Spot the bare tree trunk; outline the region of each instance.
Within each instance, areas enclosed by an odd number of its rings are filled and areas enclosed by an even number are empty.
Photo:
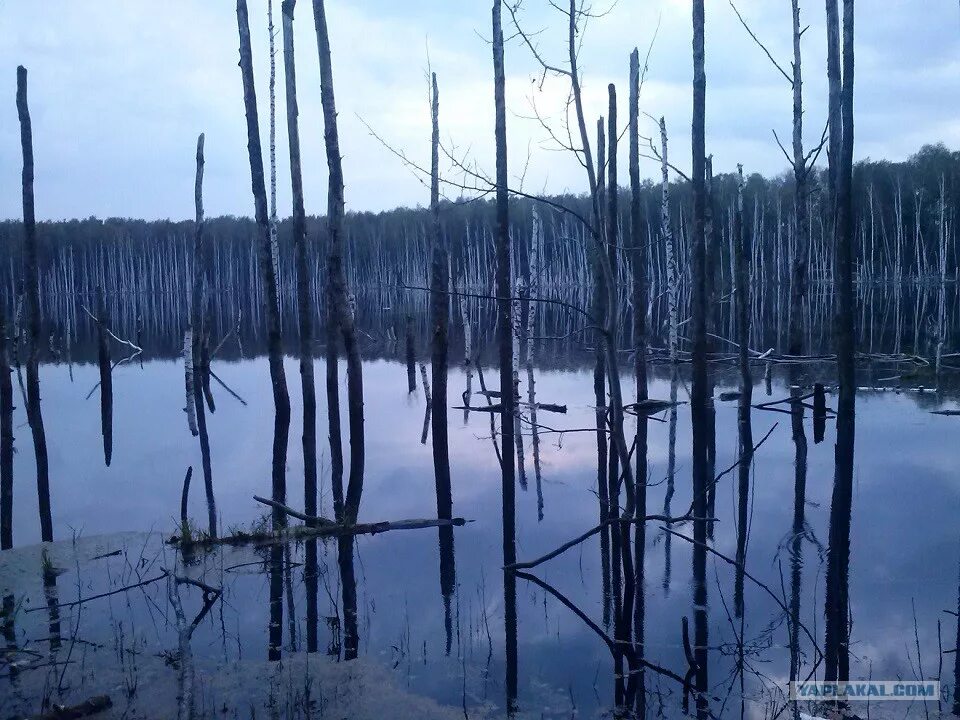
[[[839,377],[839,391],[837,415],[837,440],[835,448],[835,473],[829,535],[826,604],[825,680],[849,679],[848,575],[854,453],[855,413],[854,302],[852,278],[852,184],[854,51],[853,44],[853,0],[843,0],[842,62],[843,66],[841,75],[840,19],[836,0],[827,0],[828,83],[829,87],[830,179],[836,261],[837,350]]]
[[[693,78],[692,168],[693,210],[693,230],[691,250],[692,282],[691,314],[692,320],[692,373],[691,406],[693,441],[693,504],[694,516],[699,519],[694,522],[694,536],[696,543],[704,547],[707,539],[706,504],[707,483],[712,479],[707,477],[708,384],[706,351],[705,222],[705,172],[706,168],[705,135],[705,112],[706,84],[704,54],[704,0],[693,0]],[[693,557],[695,624],[697,707],[698,718],[708,715],[707,696],[708,684],[707,661],[708,632],[706,615],[707,593],[705,578],[706,553],[695,551]]]
[[[5,308],[6,301],[0,297],[0,550],[10,549],[13,545],[12,525],[13,489],[13,391],[8,349],[7,326]]]
[[[750,294],[750,277],[749,258],[751,254],[751,245],[743,221],[743,189],[744,185],[742,169],[742,165],[738,165],[737,193],[735,203],[733,234],[735,253],[735,299],[738,352],[741,381],[741,400],[749,406],[752,400],[752,379],[749,362],[750,310],[751,303]]]
[[[327,223],[329,248],[327,282],[330,287],[330,295],[347,357],[347,394],[351,452],[349,479],[344,502],[344,521],[356,522],[363,488],[364,462],[364,432],[362,364],[352,310],[350,306],[344,264],[345,233],[343,226],[344,208],[343,177],[337,125],[337,115],[333,84],[332,63],[324,0],[314,0],[313,5],[318,47],[321,82],[321,101],[324,115],[325,143],[329,174]]]
[[[793,92],[793,165],[795,185],[794,192],[794,205],[796,225],[792,273],[788,354],[800,356],[803,352],[803,339],[802,308],[807,286],[807,265],[806,260],[809,241],[809,219],[807,211],[807,185],[808,171],[803,149],[803,119],[801,53],[801,36],[799,0],[792,0],[793,48],[794,53],[792,86]]]
[[[240,42],[240,65],[243,78],[245,108],[246,112],[249,157],[255,206],[255,216],[260,238],[260,267],[264,290],[264,312],[267,324],[269,362],[275,411],[275,417],[272,462],[272,493],[275,500],[283,502],[286,496],[285,472],[290,415],[290,404],[283,363],[276,279],[271,256],[270,233],[259,130],[247,7],[246,0],[237,0],[237,11]],[[283,522],[275,512],[274,518],[276,522]]]
[[[330,38],[327,32],[327,18],[323,0],[313,0],[313,16],[317,31],[317,46],[320,62],[320,100],[323,107],[324,138],[330,179],[327,194],[327,229],[329,249],[327,276],[337,320],[347,357],[347,408],[350,430],[350,477],[344,502],[344,519],[348,522],[356,522],[363,490],[364,447],[363,420],[363,372],[356,329],[347,292],[347,279],[344,265],[345,233],[343,227],[344,202],[343,197],[343,167],[340,161],[340,142],[337,130],[337,109],[333,89],[333,66],[330,56]]]
[[[275,85],[276,81],[275,42],[275,31],[273,21],[273,0],[268,0],[269,63],[270,67],[269,84],[269,106],[270,110],[269,145],[270,180],[270,195],[269,218],[271,261],[278,288],[278,303],[280,297],[279,286],[280,282],[279,267],[278,226],[276,192],[277,183],[276,160],[276,98]]]
[[[313,318],[311,280],[309,271],[299,134],[293,23],[296,0],[284,0],[281,10],[284,53],[285,87],[293,210],[292,215],[292,228],[295,253],[299,323],[299,365],[302,385],[303,411],[302,445],[304,462],[305,513],[316,516],[317,504],[316,407],[316,397],[313,352]]]
[[[202,186],[204,166],[204,134],[200,133],[197,144],[195,187],[195,225],[194,270],[192,288],[192,340],[188,349],[185,345],[184,353],[191,353],[191,371],[188,375],[188,394],[192,391],[193,397],[188,399],[188,409],[192,400],[201,450],[201,456],[208,515],[208,532],[211,538],[217,538],[217,519],[213,488],[211,456],[204,403],[204,388],[207,384],[208,360],[204,359],[208,331],[205,320],[206,301],[208,284],[206,242],[204,231],[204,213],[202,197]]]
[[[501,0],[494,0],[492,12],[496,159],[496,279],[499,362],[501,398],[501,428],[503,451],[501,458],[502,480],[502,504],[503,556],[504,566],[516,563],[515,530],[515,482],[513,422],[516,401],[513,374],[513,358],[510,297],[511,289],[510,265],[511,245],[509,222],[507,150],[505,96],[504,45],[501,18]],[[516,577],[512,573],[504,572],[506,650],[506,688],[508,712],[514,712],[517,696],[517,640]]]
[[[669,202],[670,195],[669,188],[669,171],[667,134],[665,118],[660,117],[662,190],[661,197],[661,233],[663,238],[666,257],[666,277],[669,322],[669,348],[671,361],[676,363],[678,359],[678,316],[679,292],[676,253],[674,245],[671,224]]]
[[[39,510],[42,542],[53,541],[52,518],[49,484],[48,455],[41,406],[39,378],[39,350],[41,335],[38,262],[34,205],[34,167],[31,120],[27,100],[27,69],[18,65],[17,74],[17,93],[16,100],[20,124],[23,161],[22,185],[24,235],[24,291],[26,303],[28,352],[27,367],[27,413],[35,450]]]
[[[105,465],[109,468],[112,458],[113,430],[113,410],[112,371],[107,332],[109,325],[109,313],[101,287],[97,287],[97,330],[98,362],[100,377],[101,425]]]
[[[634,323],[636,400],[640,403],[648,398],[647,359],[647,328],[646,319],[648,303],[647,275],[649,260],[649,241],[642,236],[641,206],[642,202],[639,166],[639,103],[640,75],[638,50],[634,49],[630,57],[629,144],[629,169],[631,192],[630,208]],[[645,578],[644,569],[645,547],[645,522],[636,522],[634,528],[635,599],[634,605],[633,638],[640,661],[644,658],[645,616]],[[646,416],[639,412],[637,416],[636,449],[636,480],[634,518],[645,517],[647,513],[648,429]],[[641,716],[645,716],[646,694],[644,669],[641,661],[636,704]]]
[[[439,203],[439,96],[435,72],[433,73],[431,106],[432,128],[431,190],[430,211],[431,275],[430,279],[431,361],[433,392],[431,427],[438,518],[452,518],[452,500],[448,444],[447,401],[449,314],[447,246],[440,227]]]

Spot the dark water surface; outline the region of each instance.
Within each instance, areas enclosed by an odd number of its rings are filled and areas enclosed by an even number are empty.
[[[507,714],[500,476],[487,413],[449,411],[454,514],[469,520],[442,551],[435,528],[355,538],[358,659],[345,662],[349,654],[337,540],[298,542],[283,548],[227,547],[185,559],[163,541],[176,531],[184,471],[195,467],[189,516],[205,519],[199,445],[186,426],[182,362],[155,359],[121,364],[113,372],[113,458],[104,466],[98,392],[86,397],[100,380],[96,365],[46,364],[41,370],[56,545],[40,547],[32,450],[22,402],[15,411],[15,550],[0,553],[0,587],[5,609],[0,717],[39,712],[46,703],[76,703],[103,692],[111,696],[116,717],[176,717],[185,661],[177,630],[174,596],[180,597],[187,622],[202,608],[202,589],[166,579],[74,607],[50,608],[157,577],[165,570],[224,589],[188,642],[196,668],[195,714],[222,717],[495,717]],[[958,419],[928,411],[956,407],[956,391],[918,392],[919,376],[905,392],[862,391],[858,397],[849,583],[851,610],[851,675],[858,678],[943,678],[944,712],[951,708],[955,656],[958,608]],[[805,523],[799,542],[794,531],[795,448],[789,414],[752,410],[754,442],[773,431],[755,454],[749,477],[746,568],[786,606],[797,581],[802,626],[822,645],[827,541],[834,468],[834,422],[827,420],[824,441],[815,444],[811,412],[803,417],[807,444]],[[712,553],[707,559],[710,712],[715,716],[773,717],[783,707],[789,668],[789,623],[779,603],[754,580],[744,581],[744,620],[736,618],[734,568]],[[614,681],[611,654],[595,632],[554,597],[523,578],[517,582],[518,706],[521,717],[597,717],[611,714]],[[419,389],[410,395],[403,363],[386,359],[365,362],[366,472],[360,522],[437,516],[430,440],[420,443],[426,403]],[[266,358],[215,360],[212,369],[247,405],[213,384],[218,410],[207,418],[220,529],[251,528],[266,512],[251,496],[269,494],[273,415]],[[517,492],[517,557],[536,558],[598,524],[595,433],[540,431],[541,483],[537,483],[530,426],[523,425],[527,490]],[[683,676],[687,667],[681,637],[682,618],[693,618],[691,545],[650,522],[645,549],[646,659]],[[691,504],[691,422],[688,404],[650,420],[648,511],[681,516]],[[592,429],[595,421],[590,356],[562,359],[547,341],[538,350],[548,368],[536,372],[537,400],[568,405],[567,415],[539,412],[538,422],[553,429]],[[596,536],[533,571],[604,627],[600,541]],[[732,559],[737,553],[738,472],[733,470],[718,481],[713,548]],[[298,362],[288,357],[286,369],[293,407],[287,467],[288,504],[303,508]],[[737,402],[716,402],[717,474],[738,459]],[[647,671],[648,715],[680,716],[682,689],[674,680]],[[686,371],[656,365],[649,397],[687,399]],[[332,515],[324,394],[317,392],[322,515]],[[762,364],[755,364],[754,403],[790,396],[787,367],[774,366],[767,387]],[[925,716],[921,704],[878,703],[870,716]],[[812,672],[818,657],[810,639],[800,631],[800,677]],[[861,384],[881,386],[904,369],[863,368]],[[461,364],[450,373],[450,405],[458,405],[467,378]],[[801,384],[830,379],[831,366],[804,366]],[[720,367],[716,394],[736,387],[736,369]],[[692,538],[693,526],[678,524],[673,530]],[[488,386],[497,386],[495,368],[485,369]]]

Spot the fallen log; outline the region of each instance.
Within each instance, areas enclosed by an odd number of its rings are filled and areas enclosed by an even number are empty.
[[[684,402],[675,402],[653,399],[646,399],[638,402],[627,404],[623,406],[623,410],[635,414],[653,414],[672,407],[684,404]]]
[[[335,521],[318,516],[311,516],[296,510],[276,501],[254,495],[253,500],[269,506],[295,518],[299,519],[309,524],[319,526],[331,526],[336,524]]]
[[[394,530],[408,530],[438,527],[463,526],[467,522],[463,517],[450,519],[413,519],[367,523],[322,525],[314,526],[306,525],[283,528],[272,532],[266,531],[249,533],[241,530],[220,538],[204,537],[192,540],[191,545],[201,547],[211,547],[219,545],[233,546],[251,544],[268,545],[312,538],[333,537],[369,534],[373,535]],[[177,547],[181,542],[181,538],[175,534],[166,542]]]
[[[74,706],[65,706],[53,703],[52,709],[47,712],[32,716],[29,720],[74,720],[102,712],[112,706],[112,702],[109,696],[100,694]]]

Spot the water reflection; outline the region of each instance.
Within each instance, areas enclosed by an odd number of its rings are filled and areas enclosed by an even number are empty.
[[[302,653],[334,650],[359,677],[368,662],[390,668],[396,645],[405,655],[393,677],[410,692],[474,718],[489,706],[538,717],[593,716],[633,700],[651,715],[677,716],[687,667],[695,667],[690,695],[699,714],[732,715],[734,706],[709,699],[739,665],[745,715],[758,715],[787,679],[806,676],[816,653],[803,628],[814,628],[824,610],[817,554],[802,546],[847,516],[847,544],[856,550],[838,577],[846,586],[847,616],[857,617],[856,635],[837,649],[837,671],[845,647],[853,677],[911,671],[898,637],[914,633],[908,605],[918,583],[926,589],[916,606],[923,658],[937,658],[936,616],[957,599],[953,559],[944,570],[942,547],[954,548],[952,420],[925,412],[956,402],[946,374],[941,394],[879,392],[861,399],[858,469],[869,480],[858,492],[857,513],[871,522],[850,524],[850,509],[831,503],[833,458],[827,443],[806,445],[809,431],[833,434],[833,413],[813,394],[813,414],[804,411],[817,381],[830,382],[831,367],[810,366],[793,376],[776,364],[770,372],[772,397],[789,397],[790,431],[783,422],[751,459],[719,479],[704,536],[707,546],[736,557],[743,570],[773,588],[780,589],[779,551],[790,550],[783,611],[735,566],[714,561],[707,550],[660,532],[655,522],[634,526],[634,548],[665,546],[624,563],[627,540],[619,534],[620,562],[603,561],[601,533],[545,566],[537,576],[563,595],[612,641],[631,631],[636,649],[610,648],[592,627],[540,586],[499,573],[507,552],[497,521],[501,512],[497,432],[478,411],[470,425],[453,418],[449,427],[450,509],[474,521],[465,527],[303,542],[279,549],[226,548],[209,553],[195,548],[189,571],[225,592],[223,628],[212,611],[196,630],[191,647],[204,697],[228,697],[214,677],[221,666],[283,658],[283,668],[295,667]],[[78,583],[92,595],[138,579],[122,575],[127,561],[147,578],[171,564],[172,551],[154,540],[140,566],[141,539],[123,541],[127,557],[91,559],[121,546],[108,537],[98,552],[83,550],[83,537],[126,529],[163,528],[175,513],[183,469],[203,462],[202,446],[183,442],[183,367],[171,361],[147,360],[142,370],[130,362],[113,369],[116,455],[104,468],[101,431],[82,396],[99,378],[99,365],[77,365],[73,385],[68,364],[42,366],[44,400],[60,411],[48,418],[52,477],[67,479],[72,466],[83,482],[55,483],[58,536],[82,525],[78,570],[60,545],[51,548],[50,567],[68,570],[68,578],[48,574],[38,551],[31,557],[25,581],[12,560],[0,559],[5,641],[13,653],[25,637],[45,640],[63,663],[74,633],[60,604]],[[522,557],[540,556],[598,522],[599,511],[623,511],[609,454],[597,465],[597,417],[588,352],[566,353],[538,340],[544,365],[526,367],[526,420],[536,424],[537,399],[564,402],[570,410],[550,425],[584,433],[525,430],[538,484],[516,495],[516,543]],[[370,355],[384,358],[366,363],[369,468],[361,513],[363,521],[443,515],[446,497],[434,474],[433,451],[417,443],[425,402],[408,391],[405,347],[370,342]],[[219,411],[207,414],[210,456],[217,468],[220,530],[250,527],[261,511],[249,498],[263,491],[273,467],[269,440],[275,419],[268,411],[271,390],[263,358],[231,362],[211,352],[216,373],[248,406],[218,390]],[[650,398],[668,398],[675,404],[638,426],[636,512],[645,512],[640,499],[669,517],[690,504],[691,426],[683,388],[687,368],[650,364]],[[754,446],[752,426],[763,413],[720,401],[714,408],[716,466],[729,467]],[[148,627],[150,650],[137,649],[140,658],[177,646],[177,636],[153,628],[149,613],[168,603],[162,587],[131,592],[128,602],[140,636]],[[114,631],[102,600],[83,606],[82,640],[111,644]],[[474,408],[494,403],[477,362],[450,369],[450,382],[462,389],[473,371],[484,394]],[[35,509],[16,516],[18,544],[38,540]],[[32,498],[20,478],[33,482],[30,452],[15,457],[18,498]],[[329,453],[320,453],[318,508],[331,501]],[[720,597],[729,587],[736,587],[738,647]],[[716,364],[718,394],[737,386],[738,377],[728,365]],[[116,678],[102,653],[89,656],[104,684]],[[289,477],[300,477],[306,457],[290,452],[284,468]],[[684,614],[690,618],[691,665],[685,656],[680,630]],[[303,431],[296,392],[288,432]],[[644,592],[644,578],[663,578],[664,592]],[[922,495],[903,488],[907,474],[925,483]],[[18,681],[30,691],[30,664],[17,666]],[[157,683],[175,680],[179,667],[160,668]],[[194,589],[180,586],[184,608],[192,607]],[[687,522],[669,526],[682,534],[701,531]],[[692,606],[675,593],[692,583]],[[4,699],[0,711],[13,715],[22,707]],[[445,612],[404,613],[404,608],[440,608]],[[764,681],[742,668],[750,664],[763,669]],[[33,615],[14,611],[21,604],[43,610]],[[765,644],[749,637],[771,627]],[[680,680],[661,674],[644,663],[675,672]],[[14,428],[22,428],[24,410],[18,407]],[[908,458],[890,448],[912,448]],[[619,653],[624,673],[614,677]],[[598,509],[600,488],[609,495]]]

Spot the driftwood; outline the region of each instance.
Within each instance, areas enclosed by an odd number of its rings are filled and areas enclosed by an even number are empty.
[[[441,519],[412,519],[366,523],[337,523],[325,518],[309,516],[292,509],[278,502],[255,496],[254,499],[270,506],[278,511],[303,520],[307,525],[282,528],[272,532],[258,532],[248,533],[240,531],[221,538],[205,537],[192,540],[191,545],[206,547],[218,545],[271,544],[307,538],[351,536],[367,534],[373,535],[393,530],[404,530],[442,527],[463,526],[467,521],[463,518]],[[183,541],[181,537],[174,535],[167,542],[173,545],[181,545]]]
[[[960,410],[943,409],[945,410],[940,410],[930,411],[931,414],[946,416],[956,416],[960,415]]]
[[[254,500],[267,505],[286,514],[313,525],[322,526],[329,526],[337,524],[333,521],[319,516],[312,516],[293,509],[279,502],[254,495]]]
[[[652,399],[647,399],[624,405],[622,410],[637,415],[646,415],[653,414],[677,405],[684,404],[683,402],[675,402]]]
[[[32,716],[29,720],[73,720],[96,714],[112,707],[113,703],[108,695],[99,695],[73,706],[53,705],[51,711]]]

